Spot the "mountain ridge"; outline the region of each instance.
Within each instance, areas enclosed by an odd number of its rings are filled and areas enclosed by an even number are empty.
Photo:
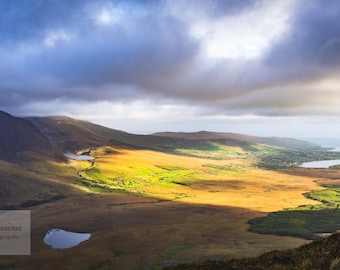
[[[249,135],[245,135],[236,133],[226,132],[221,132],[207,131],[203,130],[205,131],[189,132],[157,132],[150,135],[155,136],[160,136],[176,138],[183,138],[191,140],[198,139],[217,139],[224,138],[241,140],[243,139],[249,141],[253,140],[253,142],[258,142],[260,137],[253,136]]]
[[[196,132],[159,132],[151,134],[153,136],[160,136],[181,139],[196,140],[203,139],[207,140],[228,139],[240,141],[244,141],[250,143],[265,144],[273,146],[280,147],[298,149],[310,149],[312,150],[321,149],[321,146],[315,143],[310,142],[298,139],[291,138],[273,137],[260,137],[228,132],[219,132],[201,131]]]
[[[58,150],[53,147],[49,140],[37,127],[33,125],[30,121],[23,118],[15,117],[3,111],[0,111],[0,122],[1,126],[0,139],[0,159],[5,160],[10,160],[23,158],[22,153],[34,152],[56,158],[62,158]]]
[[[313,150],[321,148],[319,145],[300,140],[287,138],[265,137],[259,137],[228,132],[212,132],[208,131],[188,132],[159,132],[148,135],[142,135],[134,134],[119,130],[113,129],[89,122],[75,119],[65,116],[33,117],[15,117],[5,112],[0,111],[0,121],[1,125],[0,140],[0,158],[7,160],[14,158],[19,152],[28,151],[32,151],[44,154],[55,155],[58,148],[58,155],[61,156],[63,152],[76,152],[102,146],[110,146],[134,149],[147,149],[161,151],[173,151],[179,148],[196,147],[204,145],[209,146],[215,143],[227,145],[243,145],[248,146],[252,144],[264,144],[277,147],[296,149],[309,149]]]
[[[295,149],[307,149],[314,150],[322,148],[319,145],[301,140],[288,138],[266,137],[259,137],[228,132],[212,132],[208,131],[190,132],[159,132],[148,135],[144,135],[134,134],[119,130],[113,129],[89,122],[75,119],[63,116],[53,116],[51,117],[28,117],[26,118],[39,128],[46,137],[49,138],[53,145],[58,146],[63,152],[68,151],[75,152],[87,148],[96,147],[106,145],[113,146],[136,149],[149,149],[163,151],[170,151],[178,148],[193,147],[205,144],[210,144],[214,142],[225,144],[232,143],[240,144],[240,142],[247,144],[266,144],[271,146]]]

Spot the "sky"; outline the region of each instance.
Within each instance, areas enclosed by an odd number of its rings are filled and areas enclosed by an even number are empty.
[[[160,131],[198,131],[203,130],[240,133],[253,135],[304,138],[340,138],[340,1],[307,0],[104,0],[0,0],[0,109],[17,116],[42,116],[65,115],[133,133],[144,134]]]

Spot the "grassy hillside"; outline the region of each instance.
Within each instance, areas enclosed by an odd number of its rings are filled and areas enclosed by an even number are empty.
[[[268,169],[281,169],[292,168],[303,162],[320,159],[329,159],[340,158],[340,154],[335,152],[318,151],[321,149],[318,145],[299,140],[283,138],[264,138],[231,133],[223,133],[209,132],[205,131],[192,133],[186,133],[182,132],[178,133],[167,132],[163,133],[156,133],[152,135],[137,135],[96,125],[89,122],[81,121],[66,117],[32,117],[27,119],[32,121],[52,143],[64,152],[75,152],[86,153],[101,146],[109,146],[127,149],[153,150],[176,154],[177,155],[186,155],[201,158],[223,159],[226,157],[231,158],[245,154],[253,156],[254,165]]]
[[[0,111],[0,123],[1,127],[0,134],[0,159],[9,161],[12,160],[16,161],[20,160],[25,159],[25,154],[32,153],[39,153],[50,158],[57,158],[62,159],[62,155],[57,151],[59,150],[53,148],[49,140],[44,136],[40,130],[33,125],[30,121],[20,118],[14,117],[4,112]]]
[[[322,190],[315,190],[307,193],[304,195],[308,198],[321,202],[320,204],[304,205],[294,208],[289,208],[276,212],[271,213],[267,216],[255,219],[249,221],[251,231],[264,234],[287,235],[300,237],[308,239],[318,239],[322,235],[334,232],[334,231],[339,230],[340,218],[340,212],[339,208],[340,200],[340,190],[339,186],[332,186]]]
[[[92,124],[88,122],[76,120],[68,117],[60,116],[54,117],[33,117],[27,118],[35,124],[40,129],[43,134],[49,138],[52,143],[63,151],[77,151],[84,148],[89,148],[108,144],[110,139],[114,137],[120,138],[128,135],[124,132],[110,129],[97,125]]]
[[[292,139],[270,138],[264,138],[231,133],[202,132],[190,133],[157,133],[150,135],[138,135],[108,128],[87,122],[61,116],[59,117],[33,117],[27,118],[35,124],[52,143],[64,151],[78,151],[87,148],[109,145],[110,146],[121,147],[135,149],[151,149],[163,151],[173,151],[179,148],[200,148],[204,147],[208,149],[212,147],[217,143],[227,145],[236,145],[247,147],[258,144],[266,144],[271,146],[298,149],[311,150],[320,149],[320,146],[308,142]]]
[[[31,117],[27,118],[35,124],[50,140],[55,145],[64,151],[75,151],[109,145],[110,146],[120,147],[134,149],[144,149],[167,150],[171,150],[177,147],[198,143],[187,142],[186,140],[179,140],[171,138],[157,136],[139,135],[132,134],[125,132],[108,128],[88,122],[77,120],[67,117]]]
[[[41,161],[35,161],[30,164],[26,163],[17,164],[3,161],[0,161],[0,210],[13,209],[25,209],[37,205],[49,203],[75,195],[81,192],[63,181],[63,177],[70,174],[66,170],[63,172],[53,165],[47,162]],[[59,168],[63,168],[61,164]]]
[[[169,267],[165,267],[164,270],[303,270],[335,270],[340,269],[340,234],[335,234],[326,239],[314,242],[295,249],[284,251],[273,251],[254,258],[249,258],[229,260],[219,260],[186,264]]]
[[[254,256],[260,252],[299,246],[307,241],[289,237],[255,234],[248,231],[248,220],[263,216],[267,212],[276,211],[283,208],[306,204],[309,200],[301,194],[307,191],[320,188],[312,179],[302,176],[293,178],[283,173],[253,167],[255,156],[237,144],[232,146],[220,145],[208,149],[204,146],[191,149],[192,153],[181,155],[152,150],[130,149],[106,146],[91,150],[91,154],[97,158],[93,162],[70,160],[66,163],[39,162],[34,161],[21,167],[24,171],[18,175],[18,179],[28,173],[34,175],[31,180],[42,179],[39,185],[32,187],[31,193],[16,186],[18,199],[22,194],[22,200],[14,203],[32,211],[32,256],[0,257],[0,265],[16,269],[31,269],[39,266],[48,269],[60,269],[60,260],[65,268],[104,269],[136,269],[146,267],[157,270],[167,265],[202,259],[242,257],[245,253]],[[92,239],[72,249],[57,251],[46,246],[42,241],[45,233],[52,228],[59,228],[67,230],[93,233]],[[52,201],[55,195],[64,195],[64,198]],[[2,176],[14,178],[7,169],[7,175]],[[38,197],[48,193],[52,196]]]
[[[211,140],[226,139],[245,142],[252,144],[264,144],[272,146],[280,147],[285,148],[305,150],[319,150],[321,149],[320,145],[314,143],[308,142],[301,140],[288,138],[268,137],[259,137],[240,134],[232,133],[213,132],[203,131],[198,132],[194,132],[190,133],[184,132],[158,132],[151,135],[157,136],[161,136],[173,138],[193,140]]]
[[[43,118],[30,118],[47,138],[62,151],[86,153],[96,158],[91,161],[66,160],[62,162],[46,157],[38,152],[31,152],[26,160],[19,165],[9,162],[0,162],[0,178],[1,208],[6,209],[30,209],[32,213],[32,256],[0,256],[0,267],[12,269],[60,269],[62,265],[66,269],[161,269],[166,266],[205,260],[220,260],[255,256],[268,251],[295,248],[310,241],[289,236],[277,236],[249,231],[249,220],[261,220],[285,209],[294,209],[301,205],[310,205],[317,209],[326,198],[336,201],[337,193],[325,187],[340,181],[340,170],[310,170],[297,168],[299,163],[307,160],[340,157],[340,153],[312,150],[302,147],[285,148],[257,140],[262,138],[237,135],[204,132],[175,136],[135,135],[64,117],[47,117]],[[91,238],[77,247],[65,250],[55,250],[46,246],[42,240],[46,232],[52,228],[91,233]],[[306,227],[313,223],[306,219]]]

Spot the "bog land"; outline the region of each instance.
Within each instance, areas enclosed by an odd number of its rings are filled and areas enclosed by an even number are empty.
[[[37,153],[30,152],[18,163],[10,161],[0,161],[0,178],[7,180],[0,183],[1,209],[27,209],[32,211],[32,256],[1,256],[0,269],[61,269],[61,265],[66,269],[161,269],[168,266],[214,259],[222,260],[255,256],[267,252],[298,247],[320,237],[321,233],[328,233],[339,229],[339,200],[340,172],[338,168],[322,169],[299,168],[299,164],[307,161],[340,158],[340,153],[327,151],[307,144],[299,148],[296,141],[283,141],[271,139],[268,144],[253,137],[239,139],[165,139],[160,136],[137,137],[116,132],[116,139],[106,140],[110,131],[85,125],[96,137],[87,136],[85,131],[71,133],[72,128],[83,128],[85,123],[68,124],[63,134],[51,139],[62,151],[93,156],[95,160],[85,160],[41,158]],[[43,242],[44,234],[54,228],[75,232],[91,233],[91,238],[77,246],[69,249],[52,249]],[[55,127],[48,130],[49,136],[56,131]],[[213,136],[201,132],[200,136]],[[100,137],[94,130],[101,131]]]

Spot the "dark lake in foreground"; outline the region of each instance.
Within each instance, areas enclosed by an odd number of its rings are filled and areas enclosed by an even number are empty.
[[[300,167],[303,168],[329,168],[331,166],[338,165],[340,164],[340,160],[323,160],[319,161],[315,161],[302,163]]]

